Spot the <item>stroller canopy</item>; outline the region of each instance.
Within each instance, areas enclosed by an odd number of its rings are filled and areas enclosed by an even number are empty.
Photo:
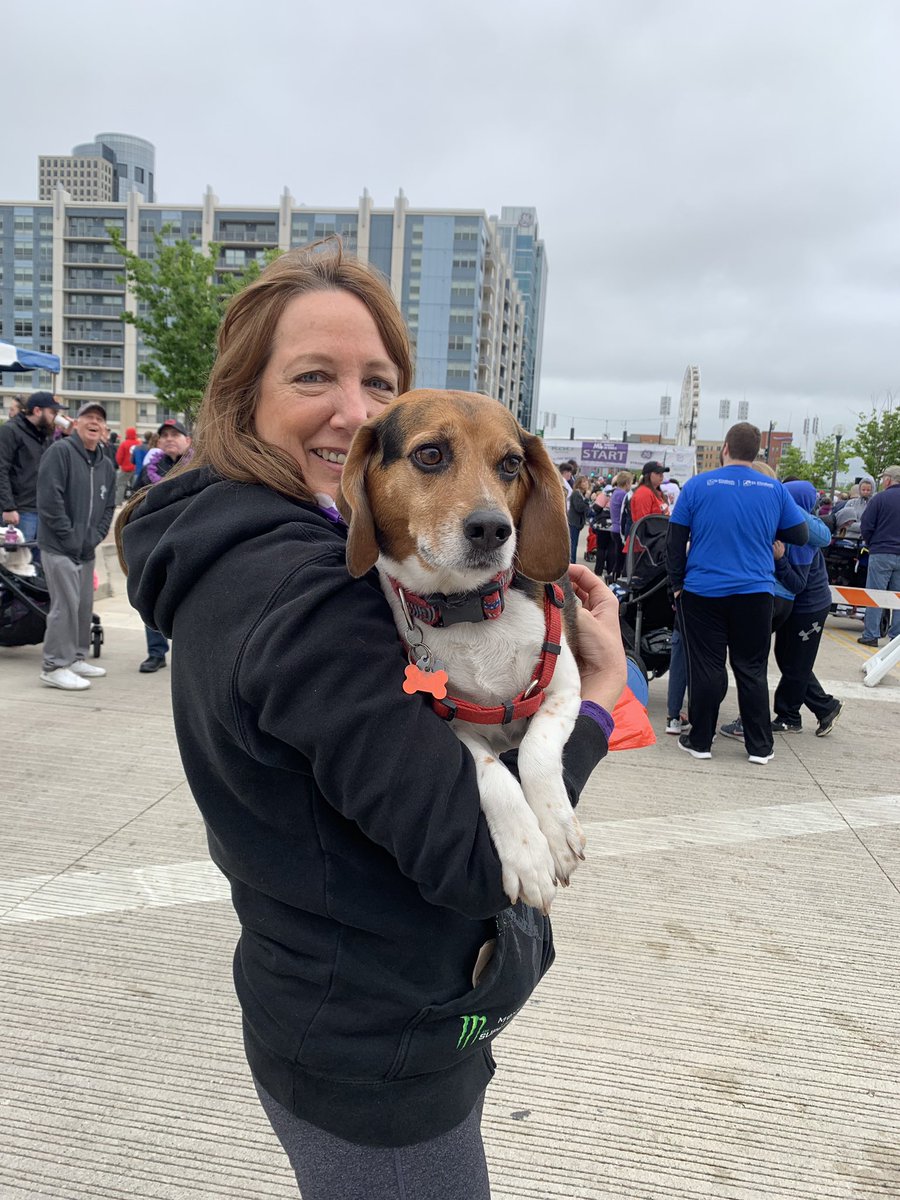
[[[16,347],[10,343],[0,342],[0,371],[23,372],[38,370],[45,370],[58,375],[61,366],[59,356]]]

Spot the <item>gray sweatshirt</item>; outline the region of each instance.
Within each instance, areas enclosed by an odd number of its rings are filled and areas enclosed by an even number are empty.
[[[37,488],[37,504],[39,519],[38,543],[42,551],[66,556],[76,563],[93,561],[95,548],[107,534],[113,517],[115,505],[115,468],[99,446],[93,453],[86,449],[77,434],[56,441],[43,455],[38,473]]]

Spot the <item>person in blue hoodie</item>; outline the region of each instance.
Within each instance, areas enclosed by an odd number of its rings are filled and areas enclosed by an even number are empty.
[[[786,546],[776,541],[774,550],[776,582],[794,595],[793,608],[775,634],[775,658],[782,675],[775,693],[772,732],[799,733],[802,728],[801,707],[805,705],[817,719],[816,737],[830,734],[843,708],[842,702],[824,691],[814,673],[814,666],[826,618],[830,610],[831,592],[822,550],[809,544],[802,546]],[[812,513],[818,495],[812,483],[798,480],[785,485],[799,507],[807,513]]]

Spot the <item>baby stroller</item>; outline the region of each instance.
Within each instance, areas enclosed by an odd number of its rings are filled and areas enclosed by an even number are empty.
[[[45,636],[46,622],[50,607],[50,596],[46,583],[41,575],[27,576],[18,574],[9,569],[5,561],[7,548],[0,545],[0,647],[12,647],[42,644]],[[104,634],[99,616],[93,613],[90,638],[93,658],[100,657]]]
[[[620,627],[627,655],[635,661],[647,680],[664,675],[669,668],[674,617],[674,610],[669,596],[665,552],[669,517],[651,513],[635,522],[630,530],[624,575],[610,587],[619,600]]]
[[[865,588],[867,578],[868,552],[858,536],[849,535],[842,537],[835,537],[823,551],[829,583],[836,587]],[[866,608],[847,603],[832,603],[830,610],[834,615],[864,621]],[[890,623],[890,613],[886,610],[882,610],[880,636],[885,636]]]

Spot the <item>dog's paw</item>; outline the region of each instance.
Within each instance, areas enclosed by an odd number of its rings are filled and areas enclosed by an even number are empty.
[[[567,804],[568,812],[564,810],[548,809],[538,820],[547,841],[553,860],[556,877],[563,886],[568,886],[572,875],[581,862],[585,860],[584,850],[586,839],[574,812]]]
[[[539,830],[523,832],[518,840],[497,848],[501,862],[503,887],[513,905],[519,900],[548,914],[556,892],[556,879],[553,856],[545,838]]]

